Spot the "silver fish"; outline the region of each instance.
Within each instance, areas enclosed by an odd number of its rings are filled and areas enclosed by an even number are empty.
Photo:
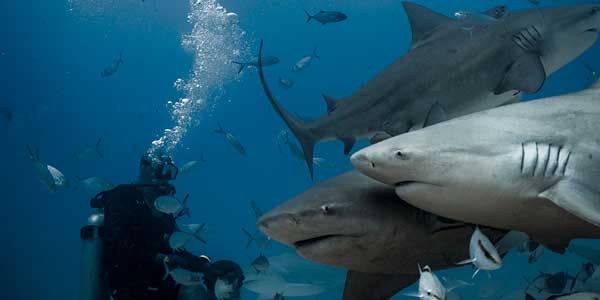
[[[308,55],[303,56],[300,60],[296,62],[292,69],[293,72],[300,72],[304,70],[310,66],[314,58],[320,58],[317,53],[317,49],[315,46],[312,53]]]
[[[470,258],[456,264],[472,264],[477,268],[472,277],[474,278],[480,270],[484,270],[488,271],[492,270],[496,270],[502,267],[503,262],[497,250],[487,236],[482,233],[479,228],[476,228],[471,238],[469,248]]]
[[[226,138],[230,145],[238,152],[242,155],[246,155],[246,151],[243,146],[235,136],[229,132],[225,131],[222,127],[220,123],[218,123],[218,127],[214,132],[216,133],[223,134]]]

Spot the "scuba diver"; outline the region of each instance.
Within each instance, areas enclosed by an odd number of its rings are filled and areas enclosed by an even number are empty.
[[[185,250],[174,250],[170,248],[168,240],[170,235],[176,231],[176,216],[160,212],[154,207],[154,202],[158,197],[175,195],[175,188],[168,182],[177,178],[178,170],[169,157],[161,155],[154,157],[144,154],[140,162],[138,183],[120,185],[111,190],[99,193],[91,201],[91,207],[98,209],[98,213],[89,217],[87,222],[81,229],[82,248],[80,300],[177,300],[187,299],[210,300],[237,300],[240,296],[240,291],[244,278],[242,270],[235,262],[223,260],[212,263],[208,257],[195,255]],[[198,278],[203,273],[205,289],[199,282],[194,282],[193,286],[184,286],[176,282],[172,272],[176,269],[182,269]],[[198,288],[204,296],[199,296]]]

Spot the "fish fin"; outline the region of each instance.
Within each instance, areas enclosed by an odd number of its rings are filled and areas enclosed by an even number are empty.
[[[522,99],[522,98],[519,91],[519,94],[516,95],[512,98],[511,98],[505,102],[497,106],[499,107],[513,104],[520,103]]]
[[[445,111],[441,105],[437,102],[431,106],[431,107],[425,119],[423,127],[427,127],[446,121],[448,118]]]
[[[331,97],[324,94],[322,94],[322,96],[326,104],[328,114],[331,114],[337,107],[337,100]]]
[[[217,122],[218,128],[214,130],[215,133],[224,134],[226,133],[223,128],[221,124],[219,123],[221,122]]]
[[[378,143],[392,137],[390,134],[383,132],[379,132],[372,136],[370,140],[371,145]]]
[[[474,258],[471,258],[467,259],[460,261],[454,264],[459,265],[465,265],[470,264],[475,262],[477,260]]]
[[[420,298],[423,296],[420,293],[416,292],[412,292],[408,293],[404,293],[402,294],[408,297],[413,297]]]
[[[349,270],[346,276],[345,286],[342,299],[345,300],[386,300],[388,299],[404,288],[414,283],[419,277],[415,274],[377,274],[365,273]]]
[[[442,24],[448,23],[454,20],[444,15],[440,14],[425,7],[412,2],[404,1],[402,2],[410,23],[412,31],[412,48],[416,48],[422,41],[427,39],[435,28]]]
[[[307,17],[307,19],[306,23],[309,23],[313,18],[313,16],[309,14],[307,10],[304,9],[304,11]]]
[[[475,284],[460,280],[458,280],[450,279],[446,277],[442,277],[442,279],[446,282],[445,286],[448,292],[449,292],[455,289],[466,286],[472,286]]]
[[[598,199],[599,192],[571,180],[561,180],[549,189],[540,194],[540,196],[545,198],[574,215],[596,226],[600,226],[600,202]]]
[[[356,141],[356,139],[352,137],[348,137],[344,138],[340,138],[340,139],[344,144],[344,155],[348,155],[351,151]]]
[[[600,89],[600,79],[599,79],[589,88],[592,89]]]
[[[507,6],[505,5],[499,5],[501,6],[496,6],[489,9],[483,12],[482,14],[493,18],[495,19],[499,19],[503,17],[505,14],[507,10]]]
[[[170,274],[170,271],[168,266],[165,260],[163,260],[164,270],[165,268],[165,274],[163,278],[163,280],[166,280]]]
[[[317,47],[316,45],[313,49],[312,55],[310,55],[314,58],[320,59],[320,57],[317,52]],[[323,25],[325,25],[324,23]]]
[[[261,40],[260,44],[258,61],[259,77],[264,91],[270,103],[286,124],[295,135],[300,143],[304,153],[305,159],[311,179],[314,180],[313,171],[313,161],[314,145],[318,137],[314,136],[307,128],[306,123],[296,118],[284,109],[278,101],[276,100],[266,82],[262,65],[262,57],[263,41]]]
[[[232,63],[237,65],[239,66],[238,73],[238,74],[242,72],[245,68],[247,65],[247,63],[232,61]]]
[[[526,53],[520,57],[510,66],[503,79],[493,92],[497,95],[504,93],[508,91],[515,90],[527,93],[535,93],[539,91],[543,85],[546,79],[546,72],[541,61],[539,56],[533,53]]]
[[[474,272],[472,276],[472,278],[475,278],[476,276],[480,271],[480,270],[478,267]]]
[[[513,230],[504,235],[495,245],[495,247],[500,255],[503,255],[507,253],[512,249],[522,244],[530,239],[528,235],[522,232],[516,231]]]
[[[243,228],[242,227],[242,231],[243,231],[246,236],[247,234],[248,240],[246,243],[245,249],[249,248],[252,243],[252,242],[254,239],[254,238],[248,231]]]
[[[95,150],[99,157],[102,158],[103,156],[102,152],[100,151],[101,141],[102,143],[102,138],[99,138],[95,145]]]

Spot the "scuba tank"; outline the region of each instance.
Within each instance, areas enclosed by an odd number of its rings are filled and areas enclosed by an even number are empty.
[[[101,230],[104,224],[104,216],[101,212],[90,216],[82,227],[80,233],[82,244],[79,300],[106,300],[110,299],[106,284],[106,279],[103,266],[103,240],[101,236]]]

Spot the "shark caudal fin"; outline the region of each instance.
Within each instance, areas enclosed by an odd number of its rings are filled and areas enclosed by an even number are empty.
[[[232,63],[237,65],[239,66],[238,73],[238,74],[242,72],[247,65],[247,63],[232,61]]]
[[[307,12],[309,11],[304,10],[305,13],[307,17],[307,21],[305,22],[309,23],[313,18],[313,16],[312,16]]]
[[[259,77],[265,93],[269,101],[275,110],[294,134],[300,143],[303,150],[307,166],[310,174],[311,180],[314,180],[313,171],[313,158],[314,146],[318,138],[312,135],[308,129],[305,122],[295,117],[284,109],[275,98],[266,82],[262,66],[262,56],[263,42],[261,39],[259,51],[258,60]]]
[[[224,134],[226,134],[226,131],[225,131],[220,123],[221,122],[217,122],[218,128],[212,131],[215,133]]]

